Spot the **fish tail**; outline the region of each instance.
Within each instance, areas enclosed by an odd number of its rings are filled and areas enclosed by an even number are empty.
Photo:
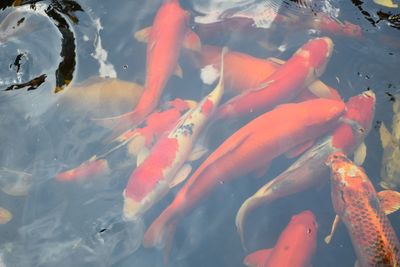
[[[264,202],[264,198],[256,194],[246,200],[239,209],[236,216],[235,222],[237,229],[238,234],[239,234],[242,246],[244,250],[248,250],[246,248],[244,236],[245,221],[248,215],[253,210],[259,206]]]
[[[164,259],[167,260],[170,251],[172,247],[172,244],[177,224],[179,219],[175,216],[176,214],[174,209],[170,207],[163,211],[163,212],[150,226],[144,235],[143,244],[144,247],[155,247],[164,250]]]

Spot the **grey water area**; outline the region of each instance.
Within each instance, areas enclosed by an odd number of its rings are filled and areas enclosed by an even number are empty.
[[[119,79],[144,85],[147,45],[134,40],[134,32],[151,25],[161,1],[51,0],[45,1],[20,1],[20,5],[13,6],[10,0],[0,5],[0,156],[0,206],[12,212],[12,220],[0,226],[0,267],[144,266],[243,266],[244,257],[255,250],[273,247],[292,216],[304,210],[311,210],[316,216],[318,227],[317,249],[312,260],[312,266],[353,266],[356,259],[350,238],[343,223],[339,227],[330,245],[325,244],[323,238],[328,234],[335,215],[332,207],[329,183],[279,200],[269,205],[260,207],[251,214],[246,223],[246,251],[242,247],[235,225],[235,215],[241,204],[259,188],[288,167],[294,160],[283,156],[276,158],[264,177],[256,178],[250,175],[219,186],[214,192],[191,211],[178,226],[169,258],[165,264],[161,250],[142,248],[142,238],[147,227],[173,199],[180,187],[175,188],[140,220],[132,222],[125,221],[122,216],[123,199],[122,194],[130,174],[135,166],[135,160],[128,157],[125,148],[110,155],[110,173],[67,183],[58,181],[54,178],[58,173],[76,167],[94,155],[105,151],[110,130],[95,123],[95,119],[125,113],[129,108],[116,105],[101,114],[85,107],[89,103],[76,96],[73,104],[63,101],[71,87],[94,77]],[[276,57],[286,60],[309,39],[320,36],[331,36],[335,46],[331,59],[321,80],[337,90],[345,100],[369,88],[375,91],[377,100],[372,129],[366,138],[367,156],[363,166],[379,192],[382,151],[379,133],[379,123],[392,124],[392,96],[400,93],[399,59],[400,53],[400,25],[381,14],[396,14],[400,10],[382,7],[371,2],[335,0],[325,1],[276,1],[242,0],[229,1],[215,0],[182,0],[180,5],[191,13],[191,26],[195,32],[199,24],[210,23],[239,15],[255,18],[264,35],[245,32],[216,35],[201,42],[222,46],[261,58]],[[362,29],[363,39],[324,33],[306,26],[301,30],[282,27],[270,17],[263,17],[261,10],[271,7],[278,12],[308,18],[316,12],[324,12],[330,16],[359,25]],[[183,71],[183,78],[171,77],[162,96],[161,103],[176,98],[200,100],[212,87],[203,83],[198,70],[181,55],[180,61]],[[22,177],[24,194],[11,196],[6,189]],[[222,141],[231,134],[234,128],[228,125],[213,139]],[[393,213],[389,218],[397,233],[400,233],[400,213]],[[276,49],[265,49],[257,44],[260,39],[273,44]],[[200,164],[201,160],[194,163],[194,169]],[[63,88],[55,94],[57,85]]]

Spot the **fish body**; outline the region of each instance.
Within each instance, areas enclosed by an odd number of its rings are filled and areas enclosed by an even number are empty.
[[[185,35],[188,31],[189,13],[181,8],[178,0],[165,0],[157,12],[150,32],[146,55],[146,79],[145,88],[139,101],[132,112],[108,119],[118,122],[114,131],[116,131],[134,126],[142,122],[148,114],[150,114],[157,106],[163,90],[171,75],[176,69],[180,52]]]
[[[352,241],[353,246],[357,256],[358,262],[360,267],[385,266],[400,266],[400,245],[395,232],[390,222],[382,208],[378,197],[374,187],[363,169],[357,166],[352,162],[341,152],[337,152],[328,157],[327,163],[331,169],[331,192],[333,208],[338,216],[345,224]]]
[[[308,42],[301,48],[277,71],[264,81],[264,86],[247,91],[231,99],[220,107],[216,114],[216,119],[238,118],[252,114],[257,115],[271,109],[276,105],[292,99],[298,95],[306,87],[316,80],[322,74],[331,55],[333,47],[331,39],[326,37],[313,39]]]
[[[143,150],[148,151],[159,137],[166,132],[171,130],[182,115],[191,108],[195,106],[195,101],[185,100],[177,98],[177,99],[170,101],[162,108],[150,114],[143,123],[134,129],[128,130],[116,138],[112,143],[112,147],[102,154],[94,156],[77,167],[61,172],[56,175],[55,179],[61,182],[66,182],[82,180],[89,177],[108,174],[110,170],[107,158],[108,155],[126,145],[128,146],[128,153],[131,155],[138,156]]]
[[[207,121],[215,110],[224,92],[223,75],[221,75],[220,81],[212,92],[201,101],[197,107],[190,110],[179,120],[175,127],[169,134],[164,136],[155,144],[147,158],[135,169],[130,177],[124,193],[124,214],[125,218],[130,219],[135,218],[144,212],[167,193],[176,176],[184,166],[192,150],[193,145]]]
[[[393,114],[392,133],[386,128],[385,124],[382,123],[380,127],[380,134],[382,145],[384,150],[382,159],[381,174],[382,181],[381,182],[381,186],[386,189],[397,188],[400,184],[400,102],[400,96],[396,95],[394,98],[393,108],[394,116]]]
[[[168,244],[171,240],[173,231],[179,218],[191,210],[199,201],[203,199],[221,183],[227,182],[245,175],[266,169],[271,160],[294,147],[323,134],[334,127],[345,110],[344,102],[324,99],[317,99],[295,104],[284,104],[258,117],[244,126],[227,139],[203,162],[178,193],[173,201],[152,224],[145,234],[144,246],[156,246],[163,243]]]
[[[274,248],[270,249],[257,251],[247,256],[244,261],[245,265],[252,267],[310,267],[312,257],[315,252],[317,244],[317,236],[318,226],[314,214],[310,211],[305,211],[293,216],[287,226],[281,234]]]
[[[341,120],[342,121],[334,131],[320,140],[312,147],[302,155],[286,170],[262,187],[252,196],[243,203],[238,212],[236,218],[236,226],[243,243],[244,243],[244,223],[247,216],[254,209],[263,204],[269,204],[276,200],[289,195],[306,190],[311,187],[320,185],[326,182],[325,177],[329,170],[326,165],[325,162],[329,155],[337,151],[341,151],[349,155],[361,144],[371,128],[372,121],[374,116],[375,102],[375,94],[371,91],[366,91],[349,99],[346,104],[347,111]]]

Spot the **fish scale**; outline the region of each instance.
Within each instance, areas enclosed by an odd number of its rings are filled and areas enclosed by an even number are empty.
[[[361,267],[374,266],[399,266],[400,262],[400,245],[394,230],[389,220],[382,209],[375,189],[362,168],[356,166],[342,153],[336,153],[327,160],[331,166],[332,172],[331,180],[332,200],[334,209],[346,226],[350,235],[359,262]]]

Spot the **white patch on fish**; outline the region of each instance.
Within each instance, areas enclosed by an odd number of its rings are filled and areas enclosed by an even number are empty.
[[[212,65],[208,65],[204,67],[203,67],[200,72],[200,76],[203,83],[209,85],[213,84],[219,77],[219,70],[217,69]]]

